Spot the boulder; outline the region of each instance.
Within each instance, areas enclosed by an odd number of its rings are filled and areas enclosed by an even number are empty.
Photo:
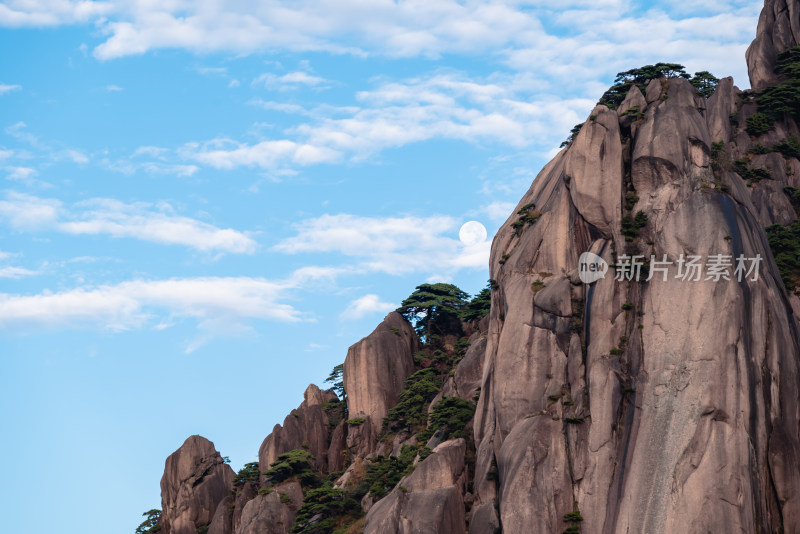
[[[196,435],[188,438],[181,447],[167,458],[161,484],[162,508],[162,524],[164,534],[196,534],[198,527],[210,525],[218,507],[230,495],[234,474],[230,466],[226,464],[211,442],[205,438]]]

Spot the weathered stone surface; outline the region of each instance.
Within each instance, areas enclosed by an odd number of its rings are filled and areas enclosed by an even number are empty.
[[[208,534],[233,534],[232,509],[234,506],[234,500],[232,496],[228,495],[219,503],[209,527]]]
[[[706,105],[705,117],[709,132],[709,137],[712,142],[730,142],[733,131],[730,116],[736,112],[736,107],[738,91],[734,85],[732,77],[726,77],[719,80],[716,90],[708,99]]]
[[[791,0],[766,0],[759,19],[756,37],[746,51],[746,56],[751,87],[756,90],[760,90],[777,82],[777,78],[773,72],[778,53],[795,46],[800,42],[800,5]]]
[[[162,510],[162,522],[164,534],[196,534],[198,527],[210,524],[220,503],[229,495],[234,475],[233,471],[224,461],[211,442],[200,436],[195,435],[188,438],[181,447],[168,457],[166,461],[164,474],[161,480]]]
[[[332,432],[327,456],[328,468],[329,472],[334,472],[341,471],[344,467],[349,457],[347,446],[347,425],[345,421],[341,421]]]
[[[574,142],[543,169],[519,204],[535,203],[542,214],[537,223],[518,230],[514,214],[501,228],[493,242],[490,270],[499,287],[493,292],[481,394],[475,418],[477,449],[473,518],[490,525],[489,511],[497,499],[503,532],[557,532],[566,528],[562,517],[577,505],[583,517],[581,532],[800,532],[800,472],[787,466],[800,456],[799,400],[800,331],[767,244],[762,225],[795,218],[780,193],[793,165],[776,154],[752,157],[751,165],[775,168],[774,177],[748,188],[736,174],[712,170],[709,154],[712,140],[726,141],[729,154],[745,154],[752,142],[728,127],[738,96],[730,81],[723,80],[717,94],[706,103],[685,79],[653,80],[646,90],[647,112],[628,145],[621,143],[622,161],[630,150],[631,173],[575,196],[575,184],[596,178],[595,165],[573,165],[573,150],[583,162],[590,147],[615,146],[608,134],[614,127],[586,124]],[[617,282],[611,274],[590,286],[573,286],[578,256],[589,249],[613,264],[625,253],[675,261],[683,254],[698,254],[706,261],[712,254],[765,258],[758,279],[685,282],[672,276],[639,283]],[[639,198],[635,210],[643,210],[650,219],[632,244],[621,238],[618,218],[603,214],[633,188]],[[499,484],[486,480],[496,461]],[[794,126],[773,133],[775,143]]]
[[[454,393],[466,400],[472,400],[476,395],[480,386],[483,372],[483,361],[487,343],[485,335],[472,340],[463,359],[457,365],[453,379],[454,389]]]
[[[294,449],[304,448],[314,455],[318,467],[325,469],[327,465],[327,458],[329,447],[330,421],[322,406],[323,403],[334,401],[337,396],[331,391],[322,391],[316,385],[310,384],[304,394],[304,400],[298,408],[285,418],[283,426],[277,424],[271,433],[264,440],[259,450],[259,465],[262,472],[268,470],[279,455]]]
[[[389,409],[395,405],[405,380],[414,370],[413,354],[417,349],[418,342],[416,334],[410,324],[398,312],[391,312],[371,334],[349,348],[344,364],[343,381],[347,396],[349,418],[368,417],[374,435],[379,434],[383,419],[388,413]]]
[[[463,498],[463,488],[465,480],[464,465],[464,456],[467,446],[462,438],[441,443],[429,457],[417,465],[415,470],[398,483],[398,487],[383,499],[372,505],[366,518],[364,534],[466,534],[465,513]]]
[[[243,511],[240,527],[235,530],[236,534],[289,534],[297,514],[297,510],[303,505],[303,493],[299,483],[292,481],[275,486],[272,492],[266,495],[258,495],[246,504]],[[281,500],[281,495],[288,496],[291,502],[284,504]]]
[[[570,190],[572,201],[585,220],[606,234],[617,228],[621,215],[620,190],[622,183],[623,162],[618,117],[616,112],[600,104],[592,112],[593,120],[586,121],[570,147],[565,169],[566,176],[570,182]],[[603,196],[601,201],[597,202],[597,195]]]

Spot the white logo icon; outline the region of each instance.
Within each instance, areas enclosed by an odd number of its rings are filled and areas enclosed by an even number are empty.
[[[599,256],[590,252],[583,252],[579,259],[579,276],[581,281],[586,284],[590,284],[604,277],[609,267],[607,262]]]

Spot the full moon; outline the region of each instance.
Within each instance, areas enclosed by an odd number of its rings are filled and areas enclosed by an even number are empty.
[[[468,246],[476,245],[483,242],[487,237],[487,230],[479,221],[467,221],[460,229],[459,234],[459,238],[461,242]]]

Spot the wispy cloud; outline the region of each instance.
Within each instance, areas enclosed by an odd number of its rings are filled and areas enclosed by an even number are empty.
[[[365,272],[382,272],[392,274],[403,274],[413,272],[431,273],[435,272],[451,273],[464,268],[487,268],[490,245],[488,241],[472,246],[466,246],[454,237],[458,230],[458,222],[455,218],[443,216],[417,217],[412,216],[379,218],[343,214],[322,216],[302,222],[296,226],[296,235],[283,240],[274,247],[276,251],[289,254],[314,253],[336,253],[356,262],[355,270]]]
[[[256,242],[244,233],[231,229],[223,229],[198,220],[175,214],[173,208],[167,203],[158,204],[140,203],[127,204],[114,199],[100,198],[79,202],[68,206],[56,199],[42,198],[10,191],[4,200],[0,201],[0,217],[16,229],[23,231],[53,231],[76,235],[105,235],[116,238],[130,238],[163,244],[187,246],[203,252],[252,254],[257,246]]]
[[[356,320],[368,315],[376,313],[386,313],[397,308],[397,305],[390,303],[381,301],[378,295],[374,294],[368,294],[352,301],[340,316],[341,320]]]
[[[1,96],[9,92],[14,91],[21,90],[23,86],[17,85],[10,85],[8,84],[0,83],[0,96]]]
[[[316,283],[330,283],[341,272],[337,269],[320,267],[308,267],[296,270],[284,279],[277,280],[249,277],[207,277],[152,280],[137,279],[114,284],[83,286],[57,292],[45,291],[32,295],[0,293],[0,330],[26,331],[43,328],[99,328],[118,332],[148,328],[164,330],[185,319],[195,321],[199,334],[188,343],[185,349],[189,354],[213,338],[252,333],[252,322],[258,320],[291,323],[309,319],[302,312],[286,302],[294,297],[295,293],[313,288]]]
[[[110,84],[112,85],[106,85],[106,91],[111,92],[120,92],[124,90],[123,88],[117,85]]]
[[[330,84],[329,80],[301,71],[297,71],[278,76],[272,73],[263,73],[252,81],[252,86],[262,86],[267,89],[278,90],[290,90],[295,89],[300,86],[308,86],[318,88],[324,87]]]
[[[176,152],[180,158],[219,169],[233,169],[239,167],[258,167],[272,170],[290,167],[363,160],[383,150],[435,139],[459,140],[478,145],[496,143],[517,149],[541,142],[552,142],[553,135],[569,131],[595,103],[589,99],[557,99],[549,97],[533,101],[516,92],[514,77],[501,81],[476,81],[460,73],[440,73],[404,81],[380,83],[374,90],[358,92],[355,96],[360,106],[316,106],[308,108],[296,104],[253,99],[248,103],[265,109],[307,117],[307,121],[287,129],[283,138],[265,140],[254,144],[225,138],[188,143]]]
[[[12,266],[5,266],[0,268],[0,278],[5,278],[18,279],[23,277],[37,274],[37,272],[28,269]]]

